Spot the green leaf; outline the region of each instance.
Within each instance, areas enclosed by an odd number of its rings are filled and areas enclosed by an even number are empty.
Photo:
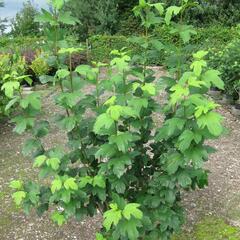
[[[161,16],[164,12],[164,8],[162,3],[154,3],[156,4],[151,4],[151,6],[155,7]]]
[[[49,160],[48,158],[46,162],[48,166],[49,166],[54,170],[58,170],[60,165],[60,160],[57,158],[50,158]]]
[[[171,104],[174,105],[179,102],[181,102],[184,98],[188,96],[190,92],[189,93],[189,88],[186,86],[182,86],[179,84],[174,85],[170,90],[173,92],[170,96],[171,98]]]
[[[180,25],[182,24],[178,25],[178,32],[180,36],[184,43],[188,43],[190,41],[191,37],[191,35],[195,35],[198,33],[194,30],[193,26],[189,25]]]
[[[48,82],[54,83],[55,81],[54,76],[43,75],[39,77],[39,81],[43,84],[50,83]]]
[[[104,238],[102,234],[98,233],[96,235],[96,240],[106,240],[108,239]]]
[[[36,22],[44,23],[48,23],[52,25],[57,25],[57,21],[56,20],[51,13],[45,10],[46,9],[41,9],[42,13],[36,16],[34,20]]]
[[[116,189],[117,193],[124,193],[126,189],[126,186],[124,182],[120,179],[117,180],[111,183],[112,184],[112,188],[115,189]]]
[[[109,129],[114,125],[114,121],[110,116],[109,114],[105,113],[102,114],[98,116],[94,125],[94,132],[97,134],[99,134],[103,128],[105,129]]]
[[[28,129],[26,128],[31,128],[35,125],[34,124],[35,119],[33,118],[27,118],[23,116],[18,116],[14,118],[11,121],[16,123],[16,126],[13,131],[19,134],[21,134],[26,130]]]
[[[202,115],[197,119],[197,123],[199,127],[203,129],[203,128],[207,127],[210,133],[215,136],[219,136],[221,135],[223,131],[223,127],[221,123],[222,123],[223,117],[219,114],[215,112],[208,112],[207,114],[203,115]]]
[[[105,105],[111,106],[115,104],[117,98],[115,97],[117,96],[113,96],[109,98],[104,104]]]
[[[138,209],[140,206],[140,204],[132,203],[128,204],[127,204],[124,209],[122,213],[124,217],[128,220],[130,220],[131,216],[133,216],[137,219],[142,219],[143,215],[142,211]]]
[[[122,178],[120,177],[125,173],[127,169],[126,170],[126,166],[129,166],[131,163],[131,157],[130,159],[129,155],[123,155],[119,157],[117,157],[115,158],[110,160],[108,163],[109,167],[112,167],[114,175],[115,174],[118,178]]]
[[[165,19],[166,24],[169,25],[171,20],[173,16],[174,15],[175,15],[179,14],[182,9],[182,7],[173,6],[169,6],[171,7],[168,7],[166,12]]]
[[[17,97],[14,98],[9,101],[5,108],[5,111],[7,111],[13,107],[20,99],[21,98],[17,96]]]
[[[51,191],[53,194],[57,191],[59,191],[62,187],[62,183],[61,179],[55,179],[52,183],[51,187]]]
[[[51,219],[60,226],[62,226],[66,221],[66,220],[63,214],[61,214],[57,211],[56,211],[51,215]]]
[[[185,125],[186,121],[185,119],[178,118],[174,117],[174,118],[169,119],[164,123],[163,127],[159,129],[157,134],[156,136],[156,140],[158,141],[163,139],[167,139],[171,136],[174,135],[183,129]]]
[[[1,90],[4,90],[5,94],[7,97],[12,98],[13,96],[14,90],[18,90],[20,87],[20,83],[16,81],[11,81],[4,83],[1,88]]]
[[[67,190],[63,191],[61,195],[61,199],[63,202],[68,204],[69,202],[70,204],[71,198],[71,190]]]
[[[151,40],[150,42],[154,48],[158,51],[162,51],[164,48],[164,44],[158,40],[156,39]]]
[[[33,130],[33,135],[38,138],[42,138],[46,136],[49,132],[50,125],[48,121],[41,121],[37,122],[37,123]]]
[[[96,84],[97,75],[93,68],[87,65],[81,65],[79,66],[75,69],[75,73],[76,72],[85,77],[85,79],[92,83],[92,84]]]
[[[36,93],[31,93],[33,94],[30,94],[23,98],[20,102],[20,106],[24,109],[26,109],[29,105],[33,107],[34,109],[39,110],[41,109],[41,99],[40,94]]]
[[[193,54],[194,59],[199,60],[203,59],[208,53],[208,51],[205,51],[201,50],[197,52],[198,53]]]
[[[120,228],[121,235],[123,235],[127,239],[131,240],[135,240],[139,238],[139,233],[137,227],[141,227],[142,226],[140,221],[137,219],[132,218],[129,220],[121,221],[118,226],[119,230]]]
[[[180,185],[181,186],[184,188],[191,186],[192,181],[188,174],[183,172],[184,173],[181,173],[178,177],[178,182]]]
[[[214,103],[216,102],[206,100],[204,101],[198,102],[198,100],[196,99],[194,100],[193,98],[189,98],[190,102],[196,105],[195,112],[194,114],[196,118],[199,118],[201,115],[206,114],[210,111],[215,109],[221,105]],[[193,99],[195,102],[195,103],[192,101]]]
[[[71,13],[70,11],[66,11],[62,13],[61,12],[58,18],[59,21],[65,24],[70,25],[74,25],[78,22],[80,21],[76,18],[72,16],[71,17]]]
[[[51,0],[52,2],[53,7],[57,9],[58,10],[62,9],[64,5],[64,0]]]
[[[77,186],[76,179],[74,178],[69,178],[64,182],[64,186],[68,191],[69,189],[74,190],[78,190],[78,184]]]
[[[28,139],[24,144],[22,151],[22,152],[24,156],[30,155],[30,154],[40,150],[42,150],[42,146],[40,140],[38,139]]]
[[[115,146],[111,144],[104,144],[100,146],[98,151],[96,152],[95,156],[96,158],[105,157],[110,157],[114,156],[117,150]]]
[[[191,160],[195,168],[199,168],[203,166],[204,160],[206,160],[208,157],[208,153],[205,148],[204,148],[200,146],[198,146],[190,148],[184,152],[184,154],[190,163]]]
[[[112,64],[110,65],[117,68],[119,72],[121,72],[125,71],[129,69],[129,62],[131,59],[129,56],[125,55],[121,57],[116,57],[112,60],[110,64]],[[114,54],[114,50],[113,49],[112,54]]]
[[[59,78],[60,79],[64,79],[70,75],[70,72],[68,70],[64,69],[61,69],[57,71],[55,76]]]
[[[204,60],[197,60],[199,61],[195,61],[191,64],[190,68],[194,70],[192,71],[197,75],[195,76],[200,76],[202,72],[204,66],[205,68],[207,65],[206,61]]]
[[[65,117],[58,122],[59,126],[63,129],[69,132],[71,132],[75,127],[77,122],[76,120],[76,116],[72,115],[74,116],[69,116]]]
[[[114,105],[116,106],[110,106],[107,111],[107,115],[108,113],[109,115],[114,121],[118,121],[121,115],[122,109],[123,107],[119,105]]]
[[[133,98],[129,100],[128,103],[131,108],[135,110],[136,114],[139,115],[141,110],[144,108],[147,108],[148,106],[148,100],[144,98]]]
[[[173,190],[169,189],[167,190],[165,190],[165,199],[168,203],[173,204],[176,199],[176,194]]]
[[[145,0],[139,0],[139,4],[143,9],[147,4]]]
[[[93,179],[89,176],[84,176],[86,177],[81,177],[80,180],[79,184],[79,188],[83,188],[87,186],[87,184],[88,184],[92,185],[93,183]]]
[[[44,164],[47,159],[47,157],[43,155],[42,155],[40,156],[39,156],[36,158],[35,159],[33,166],[34,167],[40,167]]]
[[[70,108],[75,107],[78,102],[81,96],[81,93],[77,92],[70,92],[72,93],[63,92],[65,93],[61,93],[57,96],[56,100],[57,104],[58,104],[66,108]]]
[[[127,132],[124,133],[120,132],[116,135],[113,135],[109,137],[109,143],[112,144],[116,144],[119,150],[120,151],[125,153],[127,152],[129,147],[130,147],[130,144],[133,140],[134,139],[132,134]]]
[[[18,190],[22,189],[23,185],[23,182],[18,180],[13,180],[12,182],[11,180],[10,187],[13,189],[17,189]]]
[[[16,204],[17,206],[18,204],[18,206],[22,204],[22,202],[26,197],[26,193],[23,191],[19,191],[14,193],[13,194],[12,196]]]
[[[190,130],[185,130],[179,137],[178,145],[178,149],[182,152],[183,152],[189,148],[193,140],[198,144],[201,141],[202,137],[201,135],[195,133]]]
[[[156,92],[156,89],[154,84],[152,83],[145,83],[144,86],[141,87],[143,91],[144,92],[151,96],[155,96]]]
[[[110,204],[110,207],[111,209],[107,211],[103,214],[104,222],[103,220],[103,225],[106,229],[108,231],[110,230],[112,225],[117,226],[117,225],[121,219],[122,218],[122,214],[120,209],[119,211],[118,208],[117,204]]]
[[[209,70],[205,72],[202,76],[202,79],[210,88],[211,84],[216,87],[222,90],[224,90],[224,83],[219,76],[220,76],[220,72],[216,70]]]
[[[92,184],[94,187],[97,186],[101,188],[106,188],[106,185],[104,177],[100,175],[98,175],[93,178],[93,183]]]
[[[168,174],[172,175],[173,174],[177,171],[180,166],[182,166],[183,162],[183,156],[179,153],[174,153],[172,154],[167,157],[166,165],[166,169],[168,173]]]
[[[88,73],[92,71],[92,70],[91,66],[87,65],[81,65],[77,67],[76,66],[75,72],[79,73],[80,75],[87,76]]]

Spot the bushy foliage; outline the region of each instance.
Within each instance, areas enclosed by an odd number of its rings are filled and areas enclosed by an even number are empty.
[[[50,69],[50,68],[44,57],[45,57],[44,54],[40,55],[37,55],[37,56],[32,62],[30,66],[30,68],[34,73],[37,77],[44,75],[47,75],[49,73]]]
[[[199,26],[204,26],[214,24],[216,25],[219,24],[226,26],[236,26],[240,21],[239,12],[239,8],[240,4],[238,0],[218,0],[220,1],[212,0],[196,0],[192,1],[188,1],[192,4],[196,6],[192,8],[186,13],[186,18],[194,24],[194,25]],[[164,0],[167,6],[174,5],[172,4],[176,4],[180,1],[178,0]]]
[[[214,25],[204,28],[198,28],[195,30],[199,33],[197,35],[193,35],[190,40],[191,46],[192,47],[188,46],[188,55],[192,55],[195,50],[202,47],[208,49],[213,47],[216,49],[221,50],[233,40],[238,38],[238,32],[237,28],[232,28]],[[91,56],[93,60],[99,61],[110,62],[110,52],[114,49],[120,49],[123,47],[127,47],[129,50],[129,54],[131,57],[139,52],[139,48],[136,44],[129,41],[130,36],[118,35],[95,35],[89,38],[89,42],[91,46]],[[149,33],[156,38],[160,38],[162,42],[168,43],[175,44],[179,43],[179,36],[176,34],[171,34],[169,26],[158,26]],[[165,50],[163,48],[161,52],[156,58],[148,59],[148,65],[163,65],[166,54]],[[142,35],[135,31],[136,36]],[[142,32],[144,32],[143,29],[142,27]]]
[[[3,115],[8,113],[9,111],[8,105],[7,107],[8,100],[3,91],[1,91],[4,84],[9,83],[11,84],[13,80],[17,79],[19,77],[17,76],[22,76],[25,72],[25,67],[26,67],[24,58],[16,54],[1,54],[0,57],[0,115],[3,116]]]
[[[21,54],[27,51],[36,51],[36,50],[41,48],[44,44],[44,38],[40,37],[19,36],[14,38],[10,36],[2,36],[4,37],[0,37],[0,52],[3,53],[16,53],[16,52]]]
[[[75,25],[73,29],[78,35],[81,40],[87,39],[90,35],[99,33],[104,34],[104,33],[111,34],[116,33],[117,26],[118,22],[118,14],[117,9],[118,7],[117,0],[95,0],[91,1],[85,0],[75,0],[70,3],[66,5],[66,9],[69,9],[74,17],[75,17],[79,20],[79,24]]]
[[[21,205],[27,214],[34,207],[39,215],[52,208],[51,219],[60,225],[64,224],[69,218],[74,217],[80,220],[86,216],[93,216],[101,212],[103,217],[103,227],[96,236],[97,240],[140,239],[149,240],[170,239],[172,233],[179,230],[184,217],[181,205],[181,193],[183,189],[188,190],[206,186],[208,172],[203,169],[203,164],[213,149],[205,144],[205,140],[219,137],[223,131],[221,115],[214,110],[219,106],[205,95],[212,85],[223,90],[223,83],[219,77],[219,72],[208,68],[205,58],[207,52],[199,51],[193,55],[191,64],[180,59],[194,31],[191,26],[178,29],[180,25],[171,21],[173,15],[181,14],[187,6],[172,6],[165,10],[161,3],[153,4],[140,0],[134,11],[135,15],[141,18],[145,30],[145,36],[130,39],[142,50],[132,59],[125,48],[111,51],[112,59],[110,63],[93,62],[92,66],[82,64],[73,69],[71,55],[84,50],[80,48],[61,47],[57,38],[52,56],[58,69],[54,77],[45,76],[45,80],[59,86],[61,90],[55,98],[55,104],[66,111],[58,116],[56,123],[60,129],[65,131],[68,137],[67,149],[63,151],[59,148],[45,149],[43,140],[50,130],[50,122],[38,120],[38,116],[41,112],[41,97],[37,92],[26,96],[21,95],[21,88],[16,82],[3,84],[2,88],[12,105],[17,104],[23,112],[11,120],[17,124],[14,131],[20,134],[26,131],[32,132],[32,138],[25,143],[23,153],[33,155],[34,167],[39,169],[39,177],[45,179],[44,183],[30,181],[25,183],[17,179],[10,184],[14,191],[13,198],[17,205]],[[64,0],[52,0],[53,13],[43,11],[37,20],[48,23],[48,27],[55,26],[55,35],[62,24],[75,25],[76,19],[63,11]],[[178,66],[168,65],[171,75],[157,79],[154,72],[146,67],[150,54],[157,54],[163,47],[172,54]],[[147,34],[149,29],[163,22],[179,33],[181,44],[176,46],[177,54],[159,40]],[[164,88],[168,94],[166,104],[157,102],[156,98]],[[163,124],[159,123],[156,119],[160,112],[165,116]],[[102,68],[107,68],[108,74],[101,80],[100,75]],[[91,86],[95,89],[88,94],[83,86]],[[68,67],[63,63],[67,56],[69,60]],[[51,35],[48,42],[53,45]]]
[[[110,60],[110,52],[115,49],[122,49],[122,48],[127,46],[129,48],[127,41],[127,37],[123,36],[113,35],[115,36],[107,35],[95,35],[91,37],[90,36],[89,42],[91,46],[91,58],[95,61],[109,62]]]
[[[226,46],[222,48],[222,50],[212,48],[211,52],[210,59],[211,66],[217,69],[221,72],[223,81],[225,82],[225,90],[228,95],[233,96],[236,100],[239,96],[240,82],[240,64],[239,66],[240,60],[240,41],[238,40],[234,40]]]

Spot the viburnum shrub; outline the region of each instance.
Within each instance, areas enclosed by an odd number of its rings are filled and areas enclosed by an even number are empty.
[[[109,65],[94,61],[91,66],[83,65],[72,68],[71,55],[83,50],[79,48],[61,48],[61,41],[58,37],[60,27],[64,24],[74,24],[75,20],[69,13],[63,11],[64,0],[52,0],[53,9],[51,13],[44,10],[38,20],[47,23],[46,27],[52,29],[49,41],[54,48],[52,57],[58,69],[55,77],[45,76],[43,81],[51,81],[61,89],[55,98],[55,104],[65,110],[57,118],[56,123],[60,129],[65,131],[68,137],[67,147],[62,150],[58,148],[44,149],[44,137],[49,133],[50,123],[36,118],[41,112],[41,102],[39,92],[25,96],[15,89],[15,85],[9,85],[4,87],[8,97],[12,98],[11,102],[19,105],[23,113],[13,119],[16,124],[15,131],[20,134],[26,131],[32,132],[32,138],[28,140],[24,146],[24,153],[33,155],[33,166],[39,170],[40,181],[24,183],[20,180],[13,181],[10,186],[17,191],[12,194],[16,204],[22,206],[27,214],[34,207],[39,215],[49,210],[53,221],[61,225],[73,217],[79,220],[87,216],[103,215],[103,227],[96,236],[97,240],[137,239],[168,240],[174,232],[179,230],[184,218],[183,210],[181,206],[181,191],[200,188],[207,184],[208,172],[203,169],[203,163],[214,150],[210,147],[204,144],[205,140],[218,138],[223,131],[222,118],[215,110],[218,106],[205,94],[212,85],[223,89],[223,84],[217,71],[208,68],[204,58],[208,52],[200,51],[193,55],[192,63],[183,71],[182,65],[172,71],[174,75],[156,79],[153,71],[148,69],[144,60],[139,66],[133,65],[126,49],[112,51],[113,58]],[[165,20],[162,16],[165,12],[162,4],[151,4],[141,0],[134,12],[140,15],[146,28],[164,21],[177,29],[185,44],[191,35],[185,25],[182,33],[180,26],[171,23],[172,15],[181,14],[186,9],[185,4],[180,7],[172,6],[166,10]],[[164,88],[168,94],[166,105],[160,105],[156,98]],[[162,113],[165,117],[163,124],[155,119]],[[88,84],[95,87],[90,93],[84,89]],[[107,74],[103,79],[101,72],[103,68],[108,69]],[[150,46],[160,46],[158,41]],[[143,53],[147,62],[147,50]],[[146,35],[143,40],[147,43],[148,39]],[[64,64],[69,58],[69,66]],[[186,0],[182,3],[187,4]]]

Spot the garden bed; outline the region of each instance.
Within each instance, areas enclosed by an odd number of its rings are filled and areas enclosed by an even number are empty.
[[[223,221],[225,221],[231,225],[240,226],[240,208],[239,204],[240,196],[240,178],[239,174],[240,168],[239,154],[240,148],[240,122],[231,114],[227,108],[223,107],[220,110],[225,117],[225,124],[230,132],[219,140],[209,143],[213,146],[217,148],[218,152],[212,156],[206,167],[210,170],[209,187],[205,189],[185,194],[184,201],[187,213],[187,223],[184,231],[187,235],[180,235],[175,239],[180,240],[192,239],[203,240],[221,240],[218,233],[210,232],[211,227],[205,228],[204,232],[209,233],[209,239],[204,235],[199,234],[205,225],[215,228],[217,223],[220,227],[226,229],[226,236],[236,238],[221,238],[224,239],[240,239],[235,237],[238,232],[238,228],[231,227]],[[69,239],[90,240],[95,239],[95,233],[101,225],[101,217],[92,219],[85,219],[81,222],[76,223],[74,220],[60,228],[53,224],[45,214],[42,218],[37,218],[36,213],[31,213],[30,216],[25,216],[21,211],[16,209],[13,204],[9,192],[8,184],[11,180],[20,178],[25,179],[34,178],[36,174],[32,169],[32,164],[30,159],[25,158],[20,154],[22,145],[27,136],[16,136],[12,131],[13,125],[6,123],[1,127],[0,140],[0,214],[1,218],[0,223],[0,235],[2,239],[19,239],[42,239],[46,240],[55,239]],[[56,108],[52,101],[53,97],[56,93],[52,89],[40,90],[44,97],[44,112],[43,119],[47,119],[52,122],[53,116],[61,110]],[[50,147],[65,143],[65,135],[55,127],[44,143]]]

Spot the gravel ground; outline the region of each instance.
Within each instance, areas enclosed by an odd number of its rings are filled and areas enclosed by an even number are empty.
[[[222,107],[219,111],[225,118],[225,125],[228,130],[228,133],[220,139],[209,144],[216,148],[217,152],[211,156],[209,161],[206,165],[206,168],[210,170],[209,181],[209,186],[203,190],[201,190],[185,194],[184,203],[187,210],[188,222],[195,224],[198,220],[207,215],[211,216],[212,215],[222,217],[227,220],[233,225],[240,226],[240,153],[240,121],[230,113],[230,109],[226,107]]]
[[[34,212],[29,216],[25,216],[18,208],[17,210],[12,202],[8,185],[11,180],[18,178],[24,179],[29,178],[33,178],[37,173],[33,171],[31,161],[21,155],[21,147],[28,135],[18,136],[12,132],[13,125],[7,123],[3,123],[0,129],[0,240],[69,240],[93,240],[97,229],[101,224],[101,218],[87,219],[81,222],[72,221],[60,228],[53,224],[46,215],[39,219]],[[240,140],[240,121],[233,116],[227,107],[223,107],[219,110],[225,118],[225,124],[230,132],[219,140],[209,143],[213,146],[217,148],[218,152],[211,156],[206,168],[210,170],[209,185],[206,189],[184,194],[184,199],[183,203],[186,209],[187,215],[187,223],[185,228],[190,231],[192,226],[201,219],[206,216],[218,216],[228,220],[231,224],[240,226]],[[52,98],[54,93],[51,89],[44,92],[44,107],[45,113],[41,118],[47,118],[51,120],[55,113],[61,111],[52,104]],[[54,126],[51,133],[46,139],[46,144],[50,146],[64,144],[66,139],[64,134]]]

